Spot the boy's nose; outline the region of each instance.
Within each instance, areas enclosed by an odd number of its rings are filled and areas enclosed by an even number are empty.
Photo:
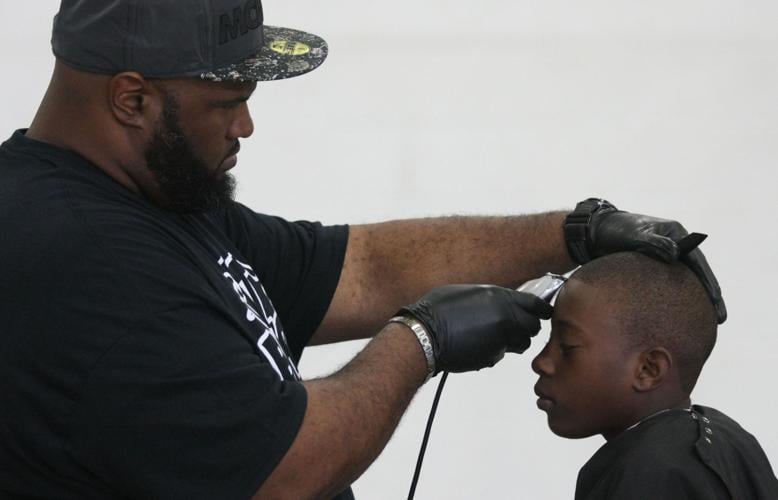
[[[532,369],[536,374],[541,375],[549,376],[553,374],[553,364],[548,353],[548,343],[543,349],[532,361],[531,365]]]

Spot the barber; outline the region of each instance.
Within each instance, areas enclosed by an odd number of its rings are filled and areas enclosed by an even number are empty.
[[[264,25],[260,1],[214,0],[62,0],[51,39],[56,60],[49,88],[29,129],[18,130],[0,148],[0,224],[6,237],[0,248],[0,495],[4,498],[352,498],[349,486],[377,457],[419,386],[442,370],[464,372],[494,366],[506,352],[524,352],[550,307],[511,288],[546,271],[566,272],[580,262],[611,252],[634,249],[670,261],[678,258],[677,242],[686,232],[679,223],[621,211],[602,200],[585,200],[574,211],[510,217],[450,217],[350,226],[328,226],[261,215],[233,200],[234,178],[227,172],[236,165],[240,139],[251,136],[254,126],[246,103],[260,81],[294,77],[316,68],[328,54],[325,42],[312,34]],[[296,367],[305,346],[374,337],[350,363],[327,378],[302,381]],[[723,322],[726,313],[718,286],[699,249],[683,258],[702,277]],[[487,286],[448,283],[493,283]]]

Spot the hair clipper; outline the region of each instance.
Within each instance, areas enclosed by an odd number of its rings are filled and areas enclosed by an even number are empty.
[[[554,297],[567,280],[566,276],[552,273],[547,273],[543,276],[526,282],[519,287],[516,291],[532,294],[542,299],[550,304]]]

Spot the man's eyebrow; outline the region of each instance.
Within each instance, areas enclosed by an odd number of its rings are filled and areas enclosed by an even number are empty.
[[[230,99],[217,99],[212,102],[222,104],[237,104],[241,103],[246,102],[251,98],[252,92],[247,95],[240,96]]]
[[[214,104],[220,105],[239,104],[248,101],[252,96],[256,88],[252,88],[246,93],[233,98],[225,99],[214,98],[210,101]]]

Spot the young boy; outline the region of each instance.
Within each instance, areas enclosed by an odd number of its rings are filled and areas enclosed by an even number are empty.
[[[557,299],[549,342],[531,364],[539,379],[535,387],[539,408],[547,413],[548,425],[557,436],[579,438],[601,434],[607,441],[578,473],[575,499],[706,499],[778,499],[778,482],[766,456],[755,438],[730,418],[715,409],[691,404],[689,396],[715,342],[717,321],[710,301],[695,275],[682,264],[669,265],[636,253],[618,253],[591,261],[571,276]]]

